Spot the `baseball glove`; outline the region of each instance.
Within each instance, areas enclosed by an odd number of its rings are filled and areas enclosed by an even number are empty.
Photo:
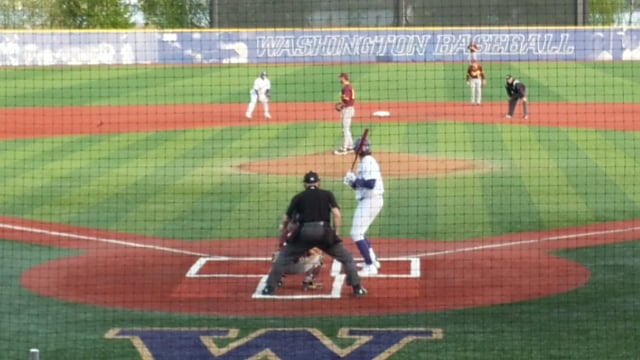
[[[344,104],[341,102],[336,102],[334,106],[335,110],[339,112],[344,108]]]

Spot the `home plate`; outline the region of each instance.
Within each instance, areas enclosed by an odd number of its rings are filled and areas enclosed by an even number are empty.
[[[380,111],[380,110],[372,113],[373,116],[378,117],[388,117],[390,116],[390,112],[386,111]]]

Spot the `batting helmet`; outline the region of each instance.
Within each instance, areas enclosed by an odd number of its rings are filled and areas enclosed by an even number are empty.
[[[368,140],[368,139],[365,138],[364,142],[360,151],[360,153],[369,153],[371,152],[370,148],[370,144]],[[361,140],[361,138],[357,138],[354,142],[354,148],[357,149],[359,148]]]

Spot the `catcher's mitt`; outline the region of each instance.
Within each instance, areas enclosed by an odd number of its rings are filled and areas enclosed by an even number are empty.
[[[336,102],[334,106],[336,111],[340,112],[344,108],[344,104],[341,102]]]

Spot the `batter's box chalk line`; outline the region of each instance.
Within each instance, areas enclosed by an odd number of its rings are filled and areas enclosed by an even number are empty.
[[[341,297],[342,288],[344,284],[346,276],[343,274],[339,274],[333,277],[334,279],[330,292],[323,292],[316,290],[308,291],[304,294],[281,295],[277,294],[269,295],[262,295],[261,291],[266,285],[267,275],[264,275],[258,283],[254,293],[252,294],[252,298],[257,299],[337,299]]]
[[[304,294],[282,295],[275,294],[265,296],[260,293],[265,286],[267,274],[237,273],[230,272],[204,273],[200,271],[210,262],[222,263],[223,262],[271,262],[273,259],[266,257],[201,257],[195,262],[187,272],[185,276],[188,278],[254,278],[260,279],[251,298],[258,299],[333,299],[340,298],[346,278],[344,273],[342,264],[336,260],[332,260],[330,275],[333,279],[333,283],[329,292],[312,291]],[[382,263],[397,262],[409,262],[409,269],[407,273],[386,273],[383,271],[367,278],[420,278],[421,274],[420,263],[420,258],[416,257],[392,257],[392,258],[379,258]]]

